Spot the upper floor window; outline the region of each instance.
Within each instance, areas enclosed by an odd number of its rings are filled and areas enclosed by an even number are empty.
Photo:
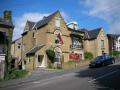
[[[5,48],[0,47],[0,53],[4,53],[5,52]]]
[[[104,48],[104,40],[101,40],[101,48]]]
[[[35,38],[35,33],[33,31],[33,38]]]
[[[72,44],[75,45],[80,45],[80,42],[78,38],[74,37],[72,39]]]
[[[55,26],[56,28],[60,28],[60,24],[61,18],[57,17],[56,16],[55,22]]]
[[[26,48],[25,42],[22,46],[23,51],[25,51],[25,46]]]

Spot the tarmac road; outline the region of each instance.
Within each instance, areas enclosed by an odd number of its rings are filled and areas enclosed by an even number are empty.
[[[68,72],[60,74],[54,73],[55,74],[51,73],[50,76],[49,74],[47,78],[35,80],[30,82],[22,83],[14,85],[2,87],[0,87],[0,90],[120,90],[120,62],[116,62],[115,64],[98,68],[91,68],[93,69],[88,68],[88,66],[83,67],[82,69],[72,70]],[[53,76],[51,75],[53,74]]]

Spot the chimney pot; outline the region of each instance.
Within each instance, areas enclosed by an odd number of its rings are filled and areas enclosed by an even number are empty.
[[[4,13],[4,19],[8,21],[11,21],[12,19],[11,14],[13,13],[9,10],[5,10]]]

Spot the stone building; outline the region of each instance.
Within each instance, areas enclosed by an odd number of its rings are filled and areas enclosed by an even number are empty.
[[[12,60],[13,66],[12,67],[21,69],[22,67],[22,58],[21,60],[22,54],[21,56],[22,52],[22,38],[21,37],[17,39],[12,42],[11,49]]]
[[[11,61],[10,62],[11,58],[11,53],[10,52],[12,51],[10,51],[12,39],[12,35],[14,26],[13,27],[12,20],[11,11],[6,10],[5,12],[4,10],[4,16],[2,17],[0,17],[0,78],[4,78],[5,69],[6,71],[8,69],[8,65],[9,65]]]
[[[116,51],[120,51],[120,35],[118,34],[107,34],[108,40],[109,52],[114,51],[112,50]]]
[[[87,52],[91,52],[92,53],[94,57],[99,56],[106,53],[107,55],[109,53],[108,44],[108,40],[107,36],[104,31],[103,28],[96,28],[98,29],[90,30],[82,29],[82,31],[85,31],[84,44],[84,51]]]
[[[47,67],[48,63],[48,58],[46,54],[46,50],[51,49],[55,52],[54,63],[60,64],[66,62],[67,62],[74,59],[80,60],[84,59],[83,44],[83,40],[84,32],[76,29],[77,28],[71,28],[67,27],[70,26],[66,24],[63,17],[61,15],[59,11],[57,11],[48,16],[43,17],[43,19],[37,22],[27,21],[25,26],[24,31],[22,34],[22,56],[22,65],[23,69],[32,70],[33,70],[40,67],[45,68]],[[73,23],[70,24],[74,25]]]

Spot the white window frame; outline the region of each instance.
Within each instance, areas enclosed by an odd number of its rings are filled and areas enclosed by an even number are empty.
[[[104,48],[105,45],[103,44],[105,44],[104,41],[105,40],[101,40],[101,48]]]
[[[60,28],[61,18],[60,17],[56,17],[55,22],[55,26],[56,28]]]

